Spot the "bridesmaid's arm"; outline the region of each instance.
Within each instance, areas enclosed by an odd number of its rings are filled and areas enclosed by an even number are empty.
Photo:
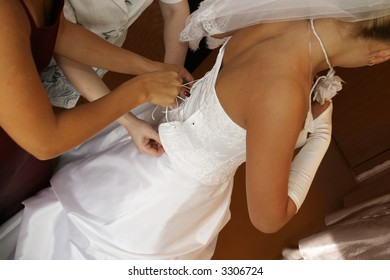
[[[91,67],[80,64],[60,56],[56,56],[56,60],[69,81],[76,89],[79,93],[89,101],[94,101],[110,93],[110,90],[104,82]],[[158,133],[147,123],[137,118],[130,111],[117,120],[121,125],[125,127],[139,151],[144,152],[153,156],[160,156],[164,151],[161,145]]]
[[[181,65],[167,64],[151,60],[132,52],[119,47],[106,41],[90,31],[82,27],[67,20],[62,15],[58,37],[55,49],[55,54],[85,65],[120,73],[136,75],[157,71],[174,71],[180,75],[180,77],[186,81],[193,81],[192,75]]]
[[[190,13],[188,2],[187,0],[182,1],[174,4],[167,4],[160,1],[160,6],[164,22],[164,37],[165,55],[164,62],[173,64],[184,65],[185,60],[188,48],[188,43],[182,42],[179,39],[179,35],[182,29],[184,28],[186,20]]]

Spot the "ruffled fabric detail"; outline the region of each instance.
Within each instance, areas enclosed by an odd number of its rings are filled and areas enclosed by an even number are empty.
[[[223,41],[218,41],[218,39],[213,39],[212,36],[218,34],[225,33],[226,26],[230,19],[230,16],[218,18],[214,18],[214,14],[218,14],[218,9],[215,8],[212,2],[203,1],[200,4],[197,11],[191,14],[187,21],[187,23],[180,35],[180,40],[184,42],[189,42],[189,46],[191,50],[196,51],[199,47],[200,41],[204,38],[208,38],[205,40],[210,41],[215,40],[215,42],[206,45],[208,48],[213,49],[223,44]]]
[[[215,49],[219,47],[225,43],[230,37],[227,37],[220,39],[213,37],[209,37],[211,36],[207,37],[206,38],[206,45],[208,49]]]
[[[335,75],[335,71],[332,67],[328,72],[326,76],[320,76],[316,81],[314,86],[313,87],[312,91],[313,101],[317,101],[318,102],[322,105],[327,101],[331,101],[334,96],[342,89],[342,83],[345,83],[339,76]]]
[[[340,20],[352,22],[364,20],[377,17],[385,16],[390,14],[390,4],[389,0],[314,0],[302,0],[296,1],[284,0],[203,0],[198,7],[198,9],[191,14],[180,37],[182,41],[189,42],[191,49],[196,50],[200,41],[205,37],[220,34],[258,24],[278,21],[299,20],[314,18],[335,18]]]

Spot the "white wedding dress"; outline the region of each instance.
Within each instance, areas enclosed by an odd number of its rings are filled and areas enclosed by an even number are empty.
[[[15,255],[18,259],[210,259],[213,254],[218,234],[230,218],[229,208],[234,176],[237,169],[246,159],[246,131],[232,121],[222,108],[214,88],[224,53],[224,45],[212,70],[194,84],[190,97],[177,108],[161,118],[165,122],[158,125],[159,135],[166,152],[160,157],[154,157],[138,152],[125,130],[117,124],[110,126],[88,142],[62,156],[61,167],[51,180],[52,187],[46,189],[26,201],[21,230]],[[313,121],[310,109],[307,119],[296,146],[302,146],[306,140],[307,133]],[[138,115],[151,117],[154,107],[142,106],[151,108]]]

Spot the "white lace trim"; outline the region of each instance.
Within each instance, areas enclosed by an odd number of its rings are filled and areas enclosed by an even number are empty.
[[[207,19],[212,15],[216,13],[212,5],[202,13],[197,15],[194,14],[190,16],[188,22],[192,21],[190,25],[186,26],[184,30],[180,33],[180,40],[183,41],[189,42],[189,45],[192,50],[198,50],[200,41],[206,36],[208,41],[214,41],[207,47],[211,48],[215,48],[223,44],[225,40],[221,40],[211,37],[212,35],[224,33],[226,26],[230,19],[230,17],[226,17],[213,19]],[[204,3],[202,2],[198,8],[202,7]],[[216,41],[219,44],[215,44]]]
[[[203,184],[210,185],[219,184],[233,177],[238,166],[244,162],[246,158],[246,131],[240,128],[227,117],[218,103],[216,97],[211,96],[196,114],[195,118],[192,118],[184,123],[175,121],[163,125],[159,130],[163,144],[168,154],[170,155],[172,164],[193,178],[197,179]]]
[[[203,0],[196,11],[193,12],[189,18],[181,36],[182,41],[189,41],[191,48],[197,49],[199,43],[203,37],[227,32],[260,23],[291,20],[298,20],[314,18],[335,18],[346,21],[358,21],[370,19],[390,14],[390,2],[387,0],[327,0],[301,0],[297,1],[287,0]]]

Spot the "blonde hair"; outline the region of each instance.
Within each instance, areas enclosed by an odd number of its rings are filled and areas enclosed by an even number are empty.
[[[390,16],[385,16],[383,17],[377,18],[369,20],[367,20],[356,23],[356,32],[357,36],[369,39],[385,41],[390,41]]]

